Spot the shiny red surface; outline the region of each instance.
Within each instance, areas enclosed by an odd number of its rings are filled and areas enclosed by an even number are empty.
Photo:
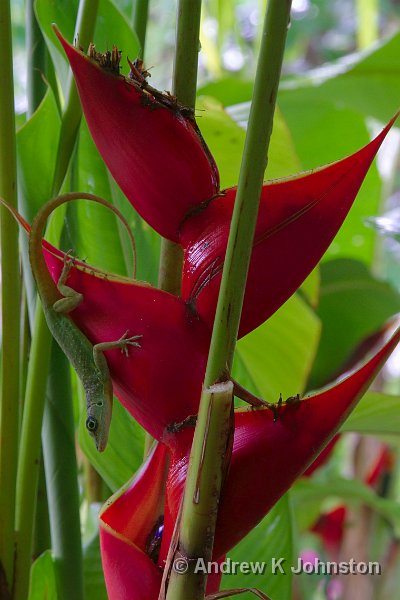
[[[349,157],[315,171],[291,179],[267,183],[263,187],[250,267],[247,283],[239,334],[243,336],[264,322],[293,294],[317,264],[337,233],[348,213],[371,163],[382,142],[396,119],[397,114],[379,135],[366,146]],[[181,230],[181,239],[185,252],[182,297],[189,302],[205,322],[212,328],[221,279],[223,264],[236,192],[236,188],[227,189],[224,196],[215,198],[204,211],[183,223]]]
[[[194,120],[183,116],[179,110],[173,110],[161,105],[152,95],[145,92],[134,81],[104,70],[94,61],[72,46],[57,33],[69,60],[77,85],[84,114],[94,141],[102,157],[119,186],[143,218],[162,235],[174,241],[178,241],[178,228],[188,211],[218,192],[219,178],[217,167],[200,134]]]

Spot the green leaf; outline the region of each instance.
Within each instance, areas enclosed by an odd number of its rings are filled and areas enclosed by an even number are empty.
[[[320,103],[329,103],[338,107],[346,107],[359,111],[368,116],[373,116],[382,121],[386,121],[395,113],[398,108],[400,93],[400,64],[398,58],[400,54],[400,33],[396,33],[394,36],[370,47],[367,51],[356,53],[338,61],[318,68],[304,76],[289,77],[283,80],[279,99],[285,103],[291,98],[292,105],[296,101],[302,109],[309,103],[314,107]]]
[[[242,563],[258,563],[265,565],[264,572],[244,574],[240,573],[225,575],[222,581],[221,589],[249,587],[259,588],[276,600],[290,600],[292,596],[292,574],[290,568],[293,558],[292,512],[289,494],[285,494],[262,521],[228,554],[228,559]],[[282,567],[285,571],[285,576],[277,570],[275,574],[271,571],[273,560],[283,558]],[[251,600],[255,597],[247,592],[240,597],[244,600]]]
[[[32,116],[19,130],[17,134],[17,149],[19,184],[23,213],[30,222],[41,206],[51,197],[52,183],[60,129],[60,118],[56,102],[52,91],[49,87],[46,94],[38,108]]]
[[[196,107],[199,117],[197,121],[201,131],[216,161],[220,173],[222,189],[237,185],[245,138],[245,130],[241,119],[242,115],[240,109],[225,111],[219,101],[211,97],[203,97],[198,100]],[[269,179],[286,176],[300,170],[300,164],[287,126],[281,114],[276,111],[270,147],[268,167],[266,172]]]
[[[52,23],[56,23],[63,34],[69,41],[73,41],[78,4],[78,0],[36,0],[35,6],[37,18],[45,38],[53,61],[62,85],[65,86],[68,79],[68,68],[65,55],[51,27]],[[113,44],[117,45],[123,52],[125,57],[129,55],[132,59],[136,57],[139,48],[139,44],[136,36],[125,17],[111,0],[100,0],[94,38],[94,42],[100,51],[111,49]],[[128,71],[128,65],[124,60],[122,65],[124,73]]]
[[[238,342],[236,369],[233,374],[243,385],[251,387],[254,391],[270,402],[276,401],[281,392],[284,398],[304,391],[310,368],[314,358],[319,338],[320,328],[320,322],[312,310],[299,295],[294,295],[264,324]]]
[[[47,550],[35,560],[31,568],[29,593],[28,600],[58,600],[55,572],[55,567],[51,552],[50,550]]]
[[[143,429],[137,424],[117,399],[114,399],[113,412],[108,443],[105,451],[101,453],[97,452],[94,442],[88,433],[85,426],[86,416],[86,410],[82,411],[78,434],[79,444],[85,454],[113,492],[117,490],[132,477],[143,461],[144,435]]]
[[[373,434],[377,435],[384,434],[400,435],[400,397],[387,394],[369,391],[364,396],[341,428],[343,432],[347,431],[356,432],[364,434]]]
[[[322,322],[322,333],[317,355],[310,380],[311,387],[318,387],[325,384],[339,369],[357,345],[365,338],[378,330],[389,317],[400,310],[400,296],[390,285],[373,277],[365,265],[358,261],[347,259],[339,259],[323,263],[320,270],[321,274],[320,302],[317,313]]]

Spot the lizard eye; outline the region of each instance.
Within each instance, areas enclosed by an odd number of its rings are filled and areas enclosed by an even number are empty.
[[[86,427],[89,432],[92,433],[96,432],[96,431],[98,428],[98,420],[91,416],[87,418],[86,423]]]

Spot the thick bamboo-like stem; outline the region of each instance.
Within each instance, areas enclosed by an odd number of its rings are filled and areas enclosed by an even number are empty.
[[[16,527],[18,531],[15,558],[15,568],[16,574],[12,600],[25,600],[28,592],[35,509],[35,502],[31,500],[36,498],[41,454],[41,434],[47,379],[51,354],[52,338],[47,326],[40,302],[37,302],[33,327],[32,344],[25,400],[25,405],[21,435],[21,443],[18,467],[16,518]],[[64,180],[74,146],[80,118],[81,110],[74,83],[71,81],[69,94],[63,116],[53,188],[58,191]],[[98,0],[81,0],[77,24],[80,40],[87,44],[93,35],[97,14]],[[72,411],[70,404],[63,409],[67,411]],[[80,592],[76,596],[77,600],[80,596]]]
[[[80,516],[80,495],[78,483],[78,473],[75,449],[75,431],[73,413],[71,403],[71,393],[68,360],[55,342],[52,347],[50,372],[48,390],[48,397],[45,408],[43,425],[44,459],[49,507],[50,524],[53,556],[56,568],[57,596],[58,600],[84,600],[83,563]],[[60,406],[66,407],[61,411]]]
[[[179,0],[177,12],[177,36],[173,80],[173,93],[183,105],[191,108],[195,107],[198,62],[199,40],[201,5],[201,0]],[[158,286],[163,290],[179,296],[181,292],[181,286],[183,255],[181,246],[163,238],[161,244]],[[148,434],[146,434],[145,451],[145,457],[151,444]]]
[[[140,45],[139,53],[139,57],[143,59],[144,56],[148,18],[149,6],[149,0],[135,0],[133,5],[132,14],[132,20],[133,28],[137,35]]]
[[[359,50],[363,50],[376,41],[379,37],[379,0],[356,0],[356,8],[358,25],[357,28],[357,45]]]
[[[11,589],[13,578],[15,498],[18,452],[19,414],[19,382],[20,304],[18,228],[13,218],[5,208],[1,207],[1,241],[2,331],[0,417],[0,594],[6,595]],[[0,196],[6,199],[13,206],[17,206],[16,149],[12,52],[11,18],[9,0],[3,0],[0,4],[0,43],[1,69],[0,102]]]
[[[290,14],[291,0],[269,0],[265,21],[252,104],[235,205],[232,220],[212,337],[204,387],[208,388],[223,378],[226,368],[231,366],[239,325],[264,173],[266,167],[276,99]],[[199,479],[200,474],[196,461],[190,460],[184,495],[179,541],[175,559],[182,553],[188,562],[188,569],[184,575],[172,570],[167,595],[167,600],[203,600],[207,577],[204,573],[201,579],[195,571],[196,559],[202,558],[206,563],[211,559],[215,525],[215,515],[218,511],[219,493],[210,482],[222,480],[219,461],[210,462],[207,466],[202,465],[201,479],[209,484],[199,488],[200,497],[209,497],[208,527],[204,527],[204,514],[200,521],[192,491]],[[206,430],[204,419],[213,420],[213,411],[208,395],[202,394],[196,429]],[[194,438],[191,456],[195,457],[204,443],[196,432]],[[213,444],[213,438],[208,431],[206,445]],[[216,425],[214,430],[217,434],[220,430]]]
[[[179,0],[177,19],[177,38],[173,79],[173,93],[181,103],[190,108],[195,108],[199,41],[199,37],[201,6],[201,0]],[[181,247],[173,242],[163,239],[161,245],[159,280],[159,287],[164,290],[179,295],[181,288],[181,278],[183,257]]]

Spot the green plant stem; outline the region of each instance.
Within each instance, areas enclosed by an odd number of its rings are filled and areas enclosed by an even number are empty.
[[[2,294],[2,332],[0,418],[0,592],[10,590],[13,579],[14,538],[15,495],[18,453],[19,413],[19,384],[20,300],[19,256],[18,243],[18,227],[7,209],[1,207],[1,272]],[[11,17],[9,0],[3,0],[0,4],[0,45],[1,67],[0,104],[0,195],[15,207],[17,203],[16,178],[16,150],[12,55]]]
[[[52,548],[56,571],[58,600],[84,600],[83,571],[83,563],[79,509],[80,504],[77,466],[75,450],[75,431],[71,397],[70,377],[68,360],[56,343],[53,342],[47,401],[45,405],[43,428],[45,473],[48,493]]]
[[[195,108],[197,78],[201,5],[201,0],[179,0],[177,12],[177,38],[173,78],[173,93],[179,100],[183,104],[190,108]],[[181,246],[162,238],[161,248],[159,278],[158,285],[162,289],[180,296],[183,257]]]
[[[173,93],[179,100],[183,104],[190,108],[195,108],[198,60],[200,18],[201,10],[201,0],[179,0],[177,12],[177,36],[173,80]],[[160,260],[158,286],[163,290],[179,296],[181,292],[181,285],[183,258],[182,248],[178,244],[162,238],[161,243]],[[145,452],[146,457],[147,448],[151,448],[151,442],[146,433]]]
[[[363,50],[378,39],[379,35],[379,4],[378,0],[356,0],[356,5],[358,25],[357,30],[357,44],[359,50]]]
[[[32,543],[40,461],[41,461],[41,431],[45,399],[46,379],[42,374],[47,374],[49,367],[51,345],[41,304],[37,301],[35,316],[36,335],[33,336],[32,341],[26,388],[21,438],[20,454],[17,483],[16,527],[18,533],[15,563],[15,578],[13,594],[13,600],[25,600],[27,596],[31,558]]]
[[[28,104],[27,117],[30,118],[40,103],[46,91],[46,85],[44,77],[46,70],[46,46],[34,12],[34,0],[26,0],[26,39],[27,61],[27,94]]]
[[[15,568],[18,575],[15,579],[13,600],[26,600],[29,581],[35,507],[32,497],[36,499],[40,458],[41,431],[43,418],[44,403],[52,342],[52,337],[47,326],[40,302],[38,302],[33,326],[31,355],[28,371],[28,382],[25,397],[25,405],[21,436],[21,444],[18,467],[16,522],[18,533],[16,549]],[[53,185],[54,194],[58,193],[66,174],[74,146],[80,119],[81,111],[75,87],[72,79],[63,117]],[[98,0],[80,0],[77,27],[80,41],[87,42],[93,35],[97,12]],[[61,228],[52,235],[59,240]],[[70,404],[65,410],[72,410]]]
[[[82,112],[78,94],[72,72],[70,72],[70,77],[69,81],[60,133],[60,142],[58,148],[53,184],[53,195],[57,194],[61,188],[66,175],[75,144],[81,119]],[[79,40],[79,44],[84,48],[88,46],[93,37],[99,0],[80,0],[75,35]]]
[[[132,20],[133,28],[137,35],[140,45],[138,56],[143,59],[144,57],[146,37],[147,27],[149,8],[149,0],[135,0],[132,11]]]
[[[231,366],[239,325],[264,173],[266,167],[276,99],[290,14],[291,0],[269,0],[266,14],[247,134],[223,272],[204,385],[206,391],[216,382],[223,379],[226,368]],[[214,533],[220,490],[214,482],[222,482],[221,462],[217,459],[199,464],[194,458],[207,453],[207,447],[217,443],[211,433],[218,435],[224,426],[223,422],[211,431],[207,424],[213,422],[213,407],[210,394],[202,393],[198,418],[184,494],[177,554],[181,554],[188,560],[189,568],[186,574],[178,574],[172,570],[167,595],[167,600],[198,600],[203,599],[207,577],[194,573],[195,558],[201,557],[207,562],[211,559]],[[208,512],[208,522],[203,514],[199,516],[194,489],[206,505]],[[196,432],[207,432],[206,439]],[[200,477],[203,485],[196,487]]]

